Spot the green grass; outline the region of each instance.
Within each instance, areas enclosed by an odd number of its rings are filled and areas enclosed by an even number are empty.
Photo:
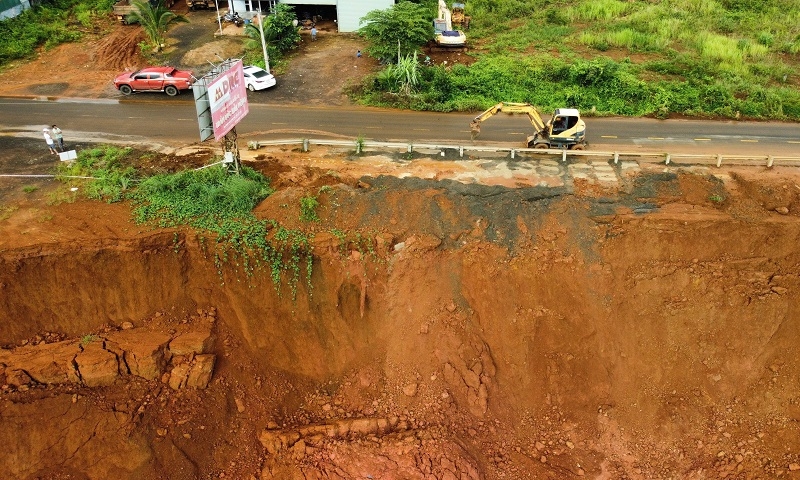
[[[121,148],[110,146],[103,146],[97,148],[82,150],[75,161],[64,163],[60,162],[57,168],[57,177],[71,184],[80,185],[88,197],[93,199],[104,200],[110,203],[123,200],[125,195],[137,180],[137,175],[133,167],[124,167],[122,161],[133,151],[128,148]],[[74,179],[66,177],[92,177],[92,179]]]
[[[479,0],[466,4],[473,21],[468,36],[476,62],[467,67],[461,65],[425,67],[420,70],[421,81],[412,95],[404,95],[376,76],[351,92],[363,104],[440,111],[481,110],[499,101],[532,103],[545,111],[560,107],[573,107],[600,115],[686,115],[791,120],[800,120],[800,0],[671,0],[658,2],[611,0],[566,0],[557,5],[541,0]]]

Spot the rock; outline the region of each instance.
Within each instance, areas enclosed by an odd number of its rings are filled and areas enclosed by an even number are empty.
[[[777,286],[773,286],[772,288],[771,286],[771,291],[779,295],[785,295],[788,291],[788,289],[784,287]]]
[[[778,207],[774,210],[778,213],[782,215],[786,215],[789,213],[789,209],[786,207]]]
[[[543,454],[540,458],[540,462],[543,463],[547,463],[547,457],[544,455]]]
[[[406,385],[403,389],[404,394],[409,397],[413,397],[417,394],[418,384],[414,383],[413,383]]]
[[[216,356],[212,354],[205,354],[201,355],[197,355],[194,362],[189,371],[188,377],[185,385],[192,388],[205,389],[208,385],[213,374],[213,370]]]
[[[405,243],[409,251],[414,252],[422,252],[431,251],[437,248],[441,245],[442,241],[440,238],[429,234],[423,234],[421,235],[415,235],[407,239]]]
[[[380,233],[375,236],[375,248],[378,255],[385,257],[389,252],[389,250],[393,243],[394,239],[392,235],[388,233]]]
[[[29,385],[32,381],[31,377],[26,373],[22,370],[9,370],[6,376],[6,380],[7,384],[11,385],[18,388],[24,385]]]
[[[796,471],[800,470],[800,463],[792,463],[788,465],[789,472],[790,471]]]
[[[150,380],[159,379],[164,372],[167,364],[171,357],[167,347],[171,339],[169,335],[135,329],[108,334],[106,348],[115,353],[123,359],[131,374]]]
[[[126,321],[127,322],[123,322],[121,325],[122,330],[129,330],[134,328],[134,326],[132,322]]]
[[[169,349],[172,355],[204,354],[212,352],[215,338],[210,329],[205,330],[189,332],[178,336],[169,343]]]
[[[245,411],[245,407],[243,402],[240,398],[236,398],[235,401],[238,413],[244,413]]]
[[[299,440],[293,445],[291,449],[293,457],[297,460],[301,460],[304,458],[306,451],[306,445],[304,440]]]
[[[15,349],[4,363],[11,370],[23,370],[35,383],[50,384],[79,383],[79,379],[72,362],[75,357],[81,350],[78,340],[72,340],[34,346],[30,345]]]
[[[465,370],[462,377],[464,382],[469,387],[476,390],[480,388],[481,384],[480,378],[476,373],[471,370]]]
[[[331,233],[327,232],[316,232],[310,242],[314,250],[317,251],[327,250],[334,253],[338,248],[341,241],[340,239]]]
[[[355,434],[366,435],[376,433],[378,429],[376,420],[371,418],[362,418],[353,420],[350,426],[350,431]]]
[[[111,385],[116,381],[120,374],[119,369],[119,364],[117,355],[103,348],[103,343],[98,341],[87,344],[82,352],[75,357],[75,362],[81,379],[84,385],[88,387],[94,387]]]
[[[172,370],[170,374],[169,381],[169,385],[173,390],[177,390],[185,387],[189,372],[190,367],[188,363],[183,363],[175,366]]]

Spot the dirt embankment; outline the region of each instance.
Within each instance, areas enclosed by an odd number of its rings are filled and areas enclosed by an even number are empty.
[[[516,479],[797,478],[800,472],[798,324],[800,180],[786,171],[779,174],[640,172],[612,191],[589,178],[559,188],[491,186],[414,178],[360,177],[351,159],[339,170],[320,167],[334,155],[312,158],[275,150],[251,164],[273,178],[279,191],[259,205],[257,215],[316,232],[311,288],[301,280],[295,302],[286,284],[277,292],[265,273],[248,278],[232,260],[219,271],[204,239],[187,231],[154,231],[130,224],[127,206],[84,202],[51,204],[33,201],[3,214],[0,262],[0,342],[17,353],[26,345],[114,334],[126,322],[170,339],[213,310],[216,368],[207,389],[171,389],[170,374],[147,380],[126,369],[107,386],[20,380],[10,361],[0,371],[0,436],[7,446],[0,467],[18,478],[309,478]],[[319,194],[319,224],[299,221],[299,198]],[[340,242],[337,232],[360,232],[362,242]]]

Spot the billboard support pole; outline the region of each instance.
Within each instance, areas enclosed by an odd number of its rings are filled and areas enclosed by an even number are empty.
[[[240,151],[239,153],[237,138],[238,138],[235,127],[225,134],[222,140],[223,153],[226,159],[231,158],[232,161],[228,164],[229,170],[236,174],[240,174],[241,166]]]

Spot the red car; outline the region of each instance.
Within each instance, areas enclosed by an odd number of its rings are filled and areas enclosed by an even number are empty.
[[[182,90],[188,90],[191,86],[194,77],[191,71],[185,71],[176,69],[172,67],[147,67],[134,72],[126,72],[116,77],[114,81],[115,86],[123,95],[129,95],[133,92],[138,91],[162,91],[171,96],[175,96]]]

